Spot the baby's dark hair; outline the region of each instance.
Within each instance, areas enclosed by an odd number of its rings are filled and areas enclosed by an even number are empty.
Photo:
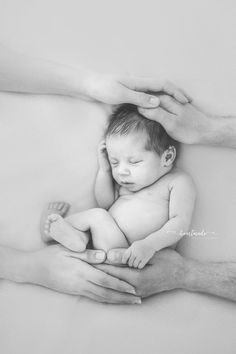
[[[132,132],[142,131],[146,132],[148,137],[145,148],[150,151],[154,151],[160,156],[170,146],[174,146],[176,150],[176,153],[178,153],[179,143],[175,140],[170,137],[162,126],[157,122],[148,119],[143,117],[138,111],[137,106],[130,104],[122,104],[111,114],[109,120],[108,125],[105,132],[105,136],[108,137],[114,135],[127,135]]]

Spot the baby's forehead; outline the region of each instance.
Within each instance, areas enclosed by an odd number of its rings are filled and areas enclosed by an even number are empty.
[[[110,152],[115,153],[115,152],[119,153],[123,152],[124,153],[126,152],[132,154],[136,154],[140,152],[144,152],[147,151],[146,147],[147,139],[148,138],[146,133],[144,132],[138,133],[140,132],[133,132],[135,133],[125,134],[121,134],[123,135],[118,134],[110,135],[106,137],[106,142],[108,153]]]

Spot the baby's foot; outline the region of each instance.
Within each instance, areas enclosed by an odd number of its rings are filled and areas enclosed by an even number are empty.
[[[53,240],[52,239],[49,234],[49,224],[47,219],[50,214],[58,214],[62,216],[62,217],[66,216],[67,213],[70,207],[70,204],[65,202],[57,201],[59,202],[55,202],[49,203],[43,212],[41,216],[40,225],[40,231],[42,238],[45,242],[49,242]]]
[[[62,244],[69,249],[73,251],[79,252],[83,252],[86,248],[89,239],[87,234],[74,228],[67,222],[58,214],[50,214],[47,219],[45,226],[47,229],[47,231],[52,238]]]

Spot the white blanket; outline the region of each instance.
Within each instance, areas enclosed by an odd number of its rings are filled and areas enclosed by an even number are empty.
[[[3,21],[2,39],[35,54],[76,63],[80,61],[104,71],[122,70],[154,76],[160,73],[181,85],[204,107],[210,111],[221,114],[236,114],[236,93],[234,15],[235,6],[233,1],[211,1],[160,3],[154,1],[126,3],[124,9],[121,3],[87,2],[81,8],[80,3],[62,0],[60,8],[56,1],[38,3],[36,7],[25,0],[20,2],[10,1],[1,14],[5,20],[14,21],[12,27]],[[20,285],[2,281],[0,285],[0,353],[5,354],[32,353],[36,354],[105,353],[150,353],[173,354],[223,353],[232,354],[235,350],[236,307],[234,303],[205,295],[179,291],[158,295],[143,302],[141,306],[125,306],[103,305],[30,285]],[[72,212],[94,206],[92,190],[96,169],[96,147],[107,117],[102,106],[69,98],[21,95],[2,93],[0,97],[0,198],[0,243],[25,250],[35,249],[41,246],[38,223],[41,211],[46,203],[53,200],[65,200],[72,204]],[[236,150],[195,146],[183,146],[179,164],[192,175],[197,185],[198,197],[192,228],[198,231],[215,232],[214,237],[185,237],[178,248],[182,254],[199,260],[236,260],[235,218],[236,194],[236,170],[235,166]]]

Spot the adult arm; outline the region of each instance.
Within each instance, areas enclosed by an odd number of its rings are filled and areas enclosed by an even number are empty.
[[[202,144],[236,148],[236,116],[220,116],[207,114],[193,104],[182,105],[169,96],[164,95],[160,96],[161,106],[153,109],[140,109],[140,113],[146,117],[146,118],[154,120],[160,123],[165,128],[169,135],[178,141],[188,144]]]
[[[169,249],[158,251],[147,266],[141,270],[104,264],[95,266],[108,274],[123,280],[133,285],[136,289],[137,295],[143,298],[165,291],[180,289],[193,292],[199,292],[221,297],[231,300],[236,301],[236,262],[209,262],[199,261],[183,257],[176,251]],[[117,264],[121,263],[123,253],[125,250],[113,250],[108,253],[108,258],[113,264]]]
[[[52,245],[33,252],[20,251],[6,247],[0,246],[0,278],[22,283],[31,283],[43,286],[61,292],[69,294],[86,296],[87,297],[100,302],[121,303],[127,303],[132,304],[140,302],[140,298],[136,296],[133,286],[124,281],[115,278],[93,267],[90,263],[98,263],[104,261],[105,253],[100,251],[87,250],[87,251],[79,254],[68,250],[60,245]]]
[[[160,99],[153,95],[144,92],[151,91],[159,92],[163,91],[173,96],[177,100],[182,103],[188,102],[189,98],[183,91],[166,81],[148,78],[128,77],[98,74],[83,68],[66,65],[47,60],[27,56],[11,50],[0,44],[0,91],[17,92],[37,94],[55,94],[86,98],[103,102],[109,104],[131,103],[143,107],[157,107]]]

